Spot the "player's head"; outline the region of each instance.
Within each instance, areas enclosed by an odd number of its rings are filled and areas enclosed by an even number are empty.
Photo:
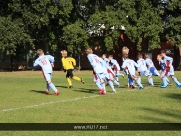
[[[123,57],[125,60],[129,58],[129,56],[126,52],[125,54],[124,52]]]
[[[160,61],[162,60],[162,55],[160,54],[158,55],[157,56],[157,60]]]
[[[42,49],[38,49],[37,51],[37,55],[40,56],[44,55],[44,53]]]
[[[66,57],[67,55],[67,51],[66,50],[62,50],[61,53],[62,57]]]
[[[122,48],[122,53],[125,54],[123,53],[128,54],[129,54],[129,48],[125,46]]]
[[[113,55],[109,55],[108,59],[111,60],[113,59]]]
[[[106,54],[104,52],[101,57],[104,59],[106,58]]]
[[[149,54],[147,53],[145,53],[144,56],[146,58],[150,58]]]
[[[87,48],[86,51],[87,54],[92,54],[93,52],[91,48]]]
[[[164,57],[166,56],[166,51],[165,50],[161,50],[161,56]]]
[[[140,52],[137,56],[138,59],[143,58],[142,54]]]

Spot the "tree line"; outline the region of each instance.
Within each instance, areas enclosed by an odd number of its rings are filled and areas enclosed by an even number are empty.
[[[48,44],[52,50],[56,50],[59,48],[66,49],[73,54],[79,54],[89,46],[98,45],[100,46],[100,50],[105,51],[113,51],[115,45],[121,45],[120,34],[125,33],[132,42],[136,43],[137,49],[141,51],[141,44],[143,41],[148,44],[148,51],[160,47],[160,42],[163,41],[170,40],[174,46],[181,46],[181,0],[0,0],[0,50],[12,56],[17,56],[26,50],[33,49],[37,46],[46,46],[42,43]]]

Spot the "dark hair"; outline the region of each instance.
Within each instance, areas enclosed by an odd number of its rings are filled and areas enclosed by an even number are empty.
[[[160,50],[162,51],[160,52],[165,54],[167,52],[164,50]]]
[[[137,56],[141,58],[143,57],[143,56],[140,52]]]

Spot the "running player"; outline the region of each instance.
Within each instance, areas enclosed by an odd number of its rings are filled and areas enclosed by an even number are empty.
[[[42,72],[46,81],[46,92],[44,93],[49,94],[50,87],[51,89],[52,87],[53,92],[54,90],[54,94],[55,96],[59,95],[59,92],[51,81],[52,75],[52,71],[53,73],[52,67],[54,67],[54,57],[50,55],[44,55],[44,53],[42,49],[38,49],[37,52],[38,56],[39,56],[35,61],[33,65],[36,68],[40,66],[42,68]]]
[[[73,88],[73,86],[70,78],[71,78],[78,81],[82,82],[84,85],[85,83],[83,79],[73,75],[73,71],[75,66],[76,66],[76,62],[74,58],[70,57],[67,56],[67,52],[68,51],[64,50],[62,52],[61,50],[62,58],[62,63],[64,71],[65,72],[67,72],[66,77],[69,87],[69,88]]]
[[[100,80],[96,83],[100,83],[100,84],[102,87],[102,89],[98,88],[100,89],[98,93],[101,94],[106,95],[106,92],[105,85],[104,81],[107,81],[110,86],[111,87],[113,92],[115,93],[116,92],[113,85],[113,82],[111,81],[107,72],[106,66],[104,62],[101,58],[94,54],[93,53],[92,49],[91,48],[87,48],[89,49],[86,49],[87,56],[90,63],[93,68],[93,71],[94,73],[97,78],[97,80]]]
[[[139,66],[138,71],[139,69],[139,74],[138,81],[139,79],[141,83],[141,76],[145,76],[144,75],[148,77],[148,81],[151,86],[154,86],[152,77],[150,73],[147,69],[145,60],[143,59],[142,54],[138,54],[137,58],[138,56],[138,58],[137,62]]]
[[[124,61],[122,67],[123,69],[127,71],[130,79],[131,80],[135,80],[139,86],[139,89],[143,89],[143,85],[141,84],[140,79],[139,81],[136,75],[135,76],[136,69],[135,71],[135,67],[139,68],[139,66],[135,61],[128,58],[128,54],[124,54],[123,58],[124,56]],[[132,84],[131,84],[132,86],[134,85]],[[132,81],[130,82],[133,83]]]
[[[181,86],[181,84],[178,80],[174,75],[174,69],[172,64],[173,60],[173,58],[166,56],[166,51],[164,50],[162,50],[160,55],[158,55],[157,59],[159,59],[157,60],[161,62],[160,63],[164,71],[161,76],[162,79],[164,84],[159,87],[164,88],[166,88],[168,84],[168,82],[167,82],[165,77],[168,76],[172,78],[172,79],[176,84],[177,88],[180,88]]]

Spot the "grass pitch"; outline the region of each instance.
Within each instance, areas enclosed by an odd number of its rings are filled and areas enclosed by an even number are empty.
[[[92,80],[91,72],[87,71],[79,72],[75,72],[74,74],[85,79],[86,85],[73,80],[73,89],[67,89],[68,85],[65,77],[65,73],[58,71],[54,71],[52,81],[60,91],[60,96],[54,96],[52,89],[50,95],[44,95],[45,87],[45,81],[40,71],[23,71],[21,72],[6,72],[0,73],[1,90],[0,99],[0,117],[1,123],[181,123],[181,89],[177,89],[173,81],[170,86],[164,89],[159,88],[161,81],[158,77],[154,77],[155,88],[148,85],[146,77],[141,78],[144,86],[144,90],[132,89],[127,88],[127,77],[124,78],[120,77],[121,88],[117,88],[117,93],[115,94],[111,93],[110,87],[107,87],[107,96],[97,95],[98,90]],[[55,136],[64,135],[78,136],[80,135],[84,136],[101,135],[137,135],[135,136],[144,135],[174,135],[178,136],[181,135],[181,131],[150,131],[152,132],[144,131],[95,131],[30,131],[1,131],[0,135],[16,135],[20,136],[39,135]],[[181,79],[181,72],[174,72],[177,78]]]

